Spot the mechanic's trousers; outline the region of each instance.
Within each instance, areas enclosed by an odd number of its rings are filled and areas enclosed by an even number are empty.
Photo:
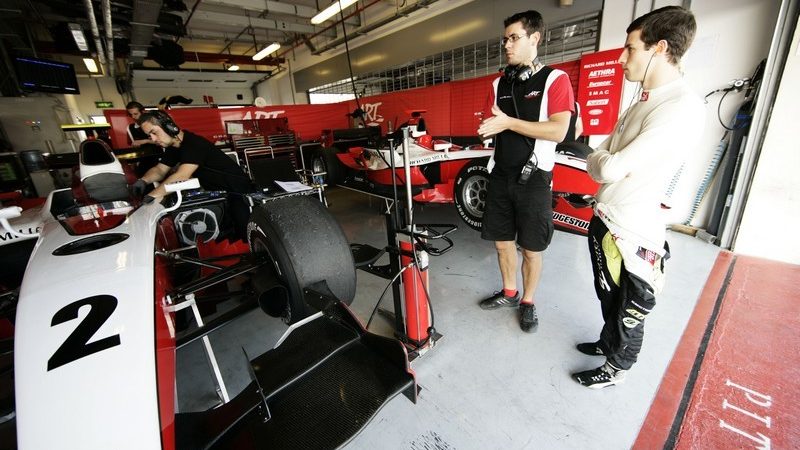
[[[627,271],[621,254],[605,224],[595,215],[590,222],[588,233],[588,240],[594,276],[594,285],[601,307],[604,324],[600,336],[600,345],[607,357],[607,361],[618,369],[628,370],[637,361],[637,357],[642,345],[644,333],[644,319],[655,306],[655,297],[651,285],[638,276]]]

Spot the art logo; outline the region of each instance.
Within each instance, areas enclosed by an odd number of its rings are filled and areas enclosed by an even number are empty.
[[[366,118],[367,124],[371,126],[378,125],[384,122],[384,117],[378,113],[378,108],[382,105],[382,101],[377,103],[367,103],[361,105],[366,114]]]
[[[244,116],[242,120],[250,120],[254,118],[256,119],[274,119],[279,117],[285,113],[285,110],[275,110],[273,111],[255,111],[255,118],[249,110]]]

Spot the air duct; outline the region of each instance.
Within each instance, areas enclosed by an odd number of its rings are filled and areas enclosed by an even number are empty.
[[[100,35],[94,12],[93,6],[91,0],[84,0],[84,3],[87,10],[87,14],[90,24],[91,31],[95,42],[95,48],[100,65],[104,67],[104,72],[108,73],[105,69],[106,65],[106,59],[101,41]]]
[[[108,70],[107,75],[113,79],[115,76],[115,63],[113,43],[113,33],[111,15],[110,0],[102,0],[101,4],[102,8],[102,12],[104,19],[104,23],[106,42],[106,48],[108,55]]]

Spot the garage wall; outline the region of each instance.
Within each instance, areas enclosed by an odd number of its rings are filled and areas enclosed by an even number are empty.
[[[795,231],[800,219],[800,177],[796,174],[800,164],[800,147],[797,143],[797,134],[794,130],[800,111],[800,105],[797,101],[800,97],[800,89],[797,82],[800,78],[800,22],[795,22],[795,32],[773,108],[739,230],[733,249],[737,252],[796,264],[800,264],[800,239]]]
[[[193,99],[193,104],[203,104],[203,95],[212,96],[215,104],[234,105],[252,105],[254,98],[249,85],[236,88],[224,88],[211,86],[205,87],[158,88],[140,87],[136,88],[136,100],[146,106],[155,106],[161,98],[171,95],[181,95],[187,98]],[[237,99],[237,95],[242,95],[242,99]]]
[[[470,2],[386,36],[382,37],[377,33],[354,38],[350,45],[354,74],[367,73],[400,64],[446,50],[452,49],[483,40],[501,37],[503,19],[517,12],[533,8],[539,10],[547,23],[557,22],[598,11],[602,8],[602,0],[578,0],[570,8],[558,8],[558,1],[536,2],[521,0],[506,0]],[[328,52],[319,56],[311,55],[301,48],[296,49],[296,53],[287,55],[287,58],[294,58],[294,79],[296,92],[304,92],[310,88],[350,77],[343,44],[336,52]],[[419,11],[424,14],[436,13],[456,2],[440,0],[430,8]],[[396,28],[403,26],[412,19],[400,19],[388,26]]]
[[[94,78],[78,78],[80,91],[80,95],[66,95],[63,97],[71,97],[79,115],[87,123],[89,115],[102,115],[104,111],[95,106],[95,101],[109,101],[113,102],[114,108],[124,108],[125,102],[121,95],[118,92],[113,78],[107,77],[98,77]]]

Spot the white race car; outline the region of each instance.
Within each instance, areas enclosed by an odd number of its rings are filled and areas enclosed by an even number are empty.
[[[15,423],[19,449],[334,448],[346,442],[362,428],[385,402],[402,392],[415,402],[417,389],[405,349],[399,341],[369,334],[347,308],[355,293],[355,271],[348,244],[338,224],[317,199],[308,195],[269,197],[257,194],[250,197],[253,207],[248,230],[249,244],[224,240],[226,197],[219,192],[190,194],[187,190],[199,187],[195,179],[171,185],[165,201],[146,204],[129,193],[125,172],[104,142],[88,140],[81,145],[80,181],[71,189],[56,190],[49,195],[40,212],[39,234],[22,280],[14,325],[14,387],[16,410],[2,418],[0,432]],[[240,393],[227,393],[208,333],[239,315],[259,306],[264,310],[292,324],[276,346],[250,361],[251,383]],[[220,405],[206,411],[177,411],[176,352],[183,344],[201,338],[217,383]],[[237,295],[238,305],[204,322],[202,306]],[[5,226],[25,212],[12,206],[0,211]],[[191,312],[196,324],[182,331],[181,314]],[[243,284],[241,292],[229,292],[227,281],[235,278]]]

